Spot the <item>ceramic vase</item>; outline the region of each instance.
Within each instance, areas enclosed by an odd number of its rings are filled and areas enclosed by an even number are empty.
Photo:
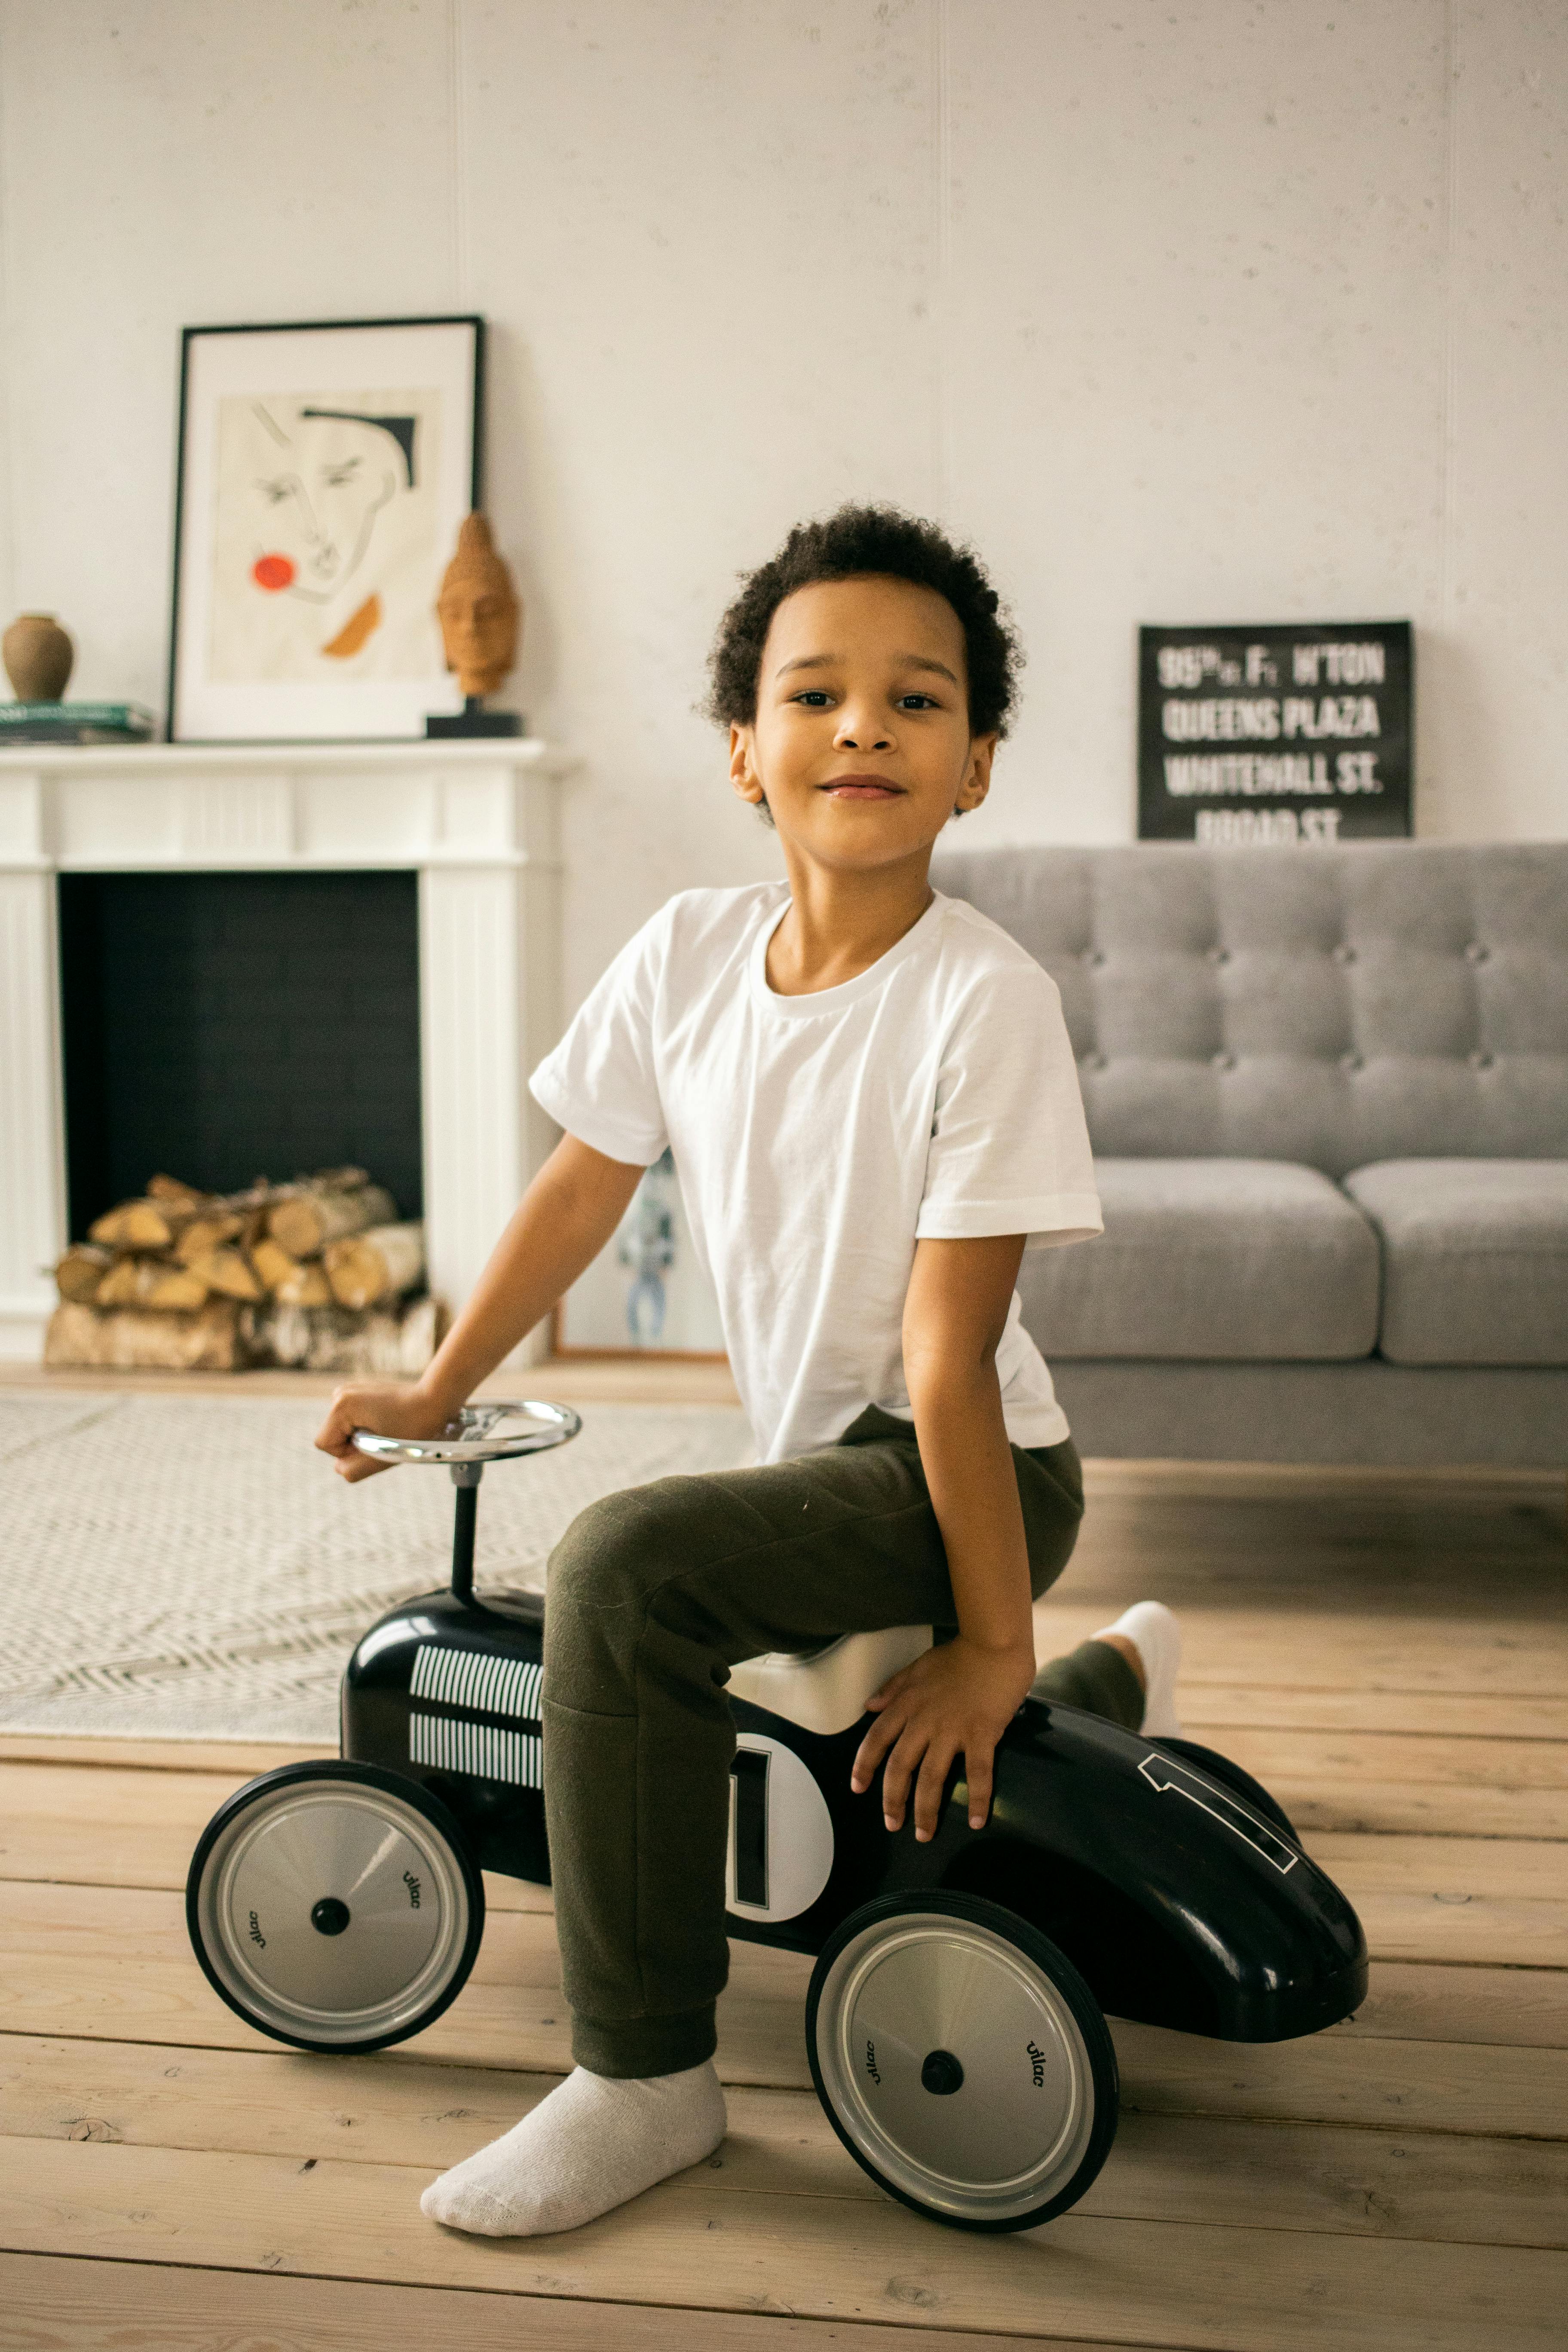
[[[11,623],[0,639],[0,656],[17,699],[23,702],[54,702],[61,699],[74,663],[73,641],[52,614],[23,614]]]

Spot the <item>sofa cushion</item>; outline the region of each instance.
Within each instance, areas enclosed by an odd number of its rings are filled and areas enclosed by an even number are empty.
[[[1100,1159],[1095,1163],[1106,1232],[1091,1244],[1029,1254],[1020,1276],[1025,1320],[1047,1357],[1345,1360],[1367,1357],[1376,1343],[1379,1304],[1379,1256],[1373,1229],[1341,1191],[1315,1169],[1289,1162],[1233,1159]]]
[[[1400,1364],[1568,1366],[1568,1160],[1436,1159],[1385,1161],[1363,1168],[1345,1178],[1345,1188],[1373,1222],[1383,1244],[1384,1301],[1379,1350]]]
[[[1102,1155],[1186,1158],[1210,1154],[1307,1163],[1335,1178],[1373,1162],[1423,1155],[1546,1158],[1562,1152],[1568,1115],[1568,840],[1541,845],[1368,841],[1330,847],[1210,849],[1188,843],[945,850],[931,878],[996,920],[1057,979],[1080,1073],[1092,1146]]]

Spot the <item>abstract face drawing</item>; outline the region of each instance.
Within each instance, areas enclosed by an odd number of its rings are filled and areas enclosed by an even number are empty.
[[[284,427],[266,402],[257,402],[254,415],[277,445],[277,468],[264,471],[255,482],[257,555],[250,570],[258,588],[325,604],[360,566],[371,545],[378,515],[402,490],[415,488],[416,419],[411,416],[373,416],[305,406]]]
[[[439,455],[439,393],[412,390],[224,396],[218,401],[210,661],[215,680],[439,677],[442,655],[429,608],[437,560],[431,467]]]

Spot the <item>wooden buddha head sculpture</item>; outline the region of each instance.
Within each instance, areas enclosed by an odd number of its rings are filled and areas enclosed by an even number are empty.
[[[456,552],[445,574],[437,604],[447,668],[457,676],[465,698],[479,698],[494,691],[515,664],[521,609],[507,567],[495,550],[488,520],[479,512],[470,512],[461,523]]]

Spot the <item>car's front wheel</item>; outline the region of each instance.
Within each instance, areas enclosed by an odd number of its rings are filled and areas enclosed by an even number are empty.
[[[195,1849],[187,1881],[187,1926],[197,1958],[216,1992],[248,2023],[276,2039],[312,2051],[348,2053],[383,2048],[421,2031],[448,2006],[468,1977],[483,1931],[483,1885],[448,1810],[417,1783],[377,1766],[326,1760],[279,1768],[243,1786],[218,1810]]]

